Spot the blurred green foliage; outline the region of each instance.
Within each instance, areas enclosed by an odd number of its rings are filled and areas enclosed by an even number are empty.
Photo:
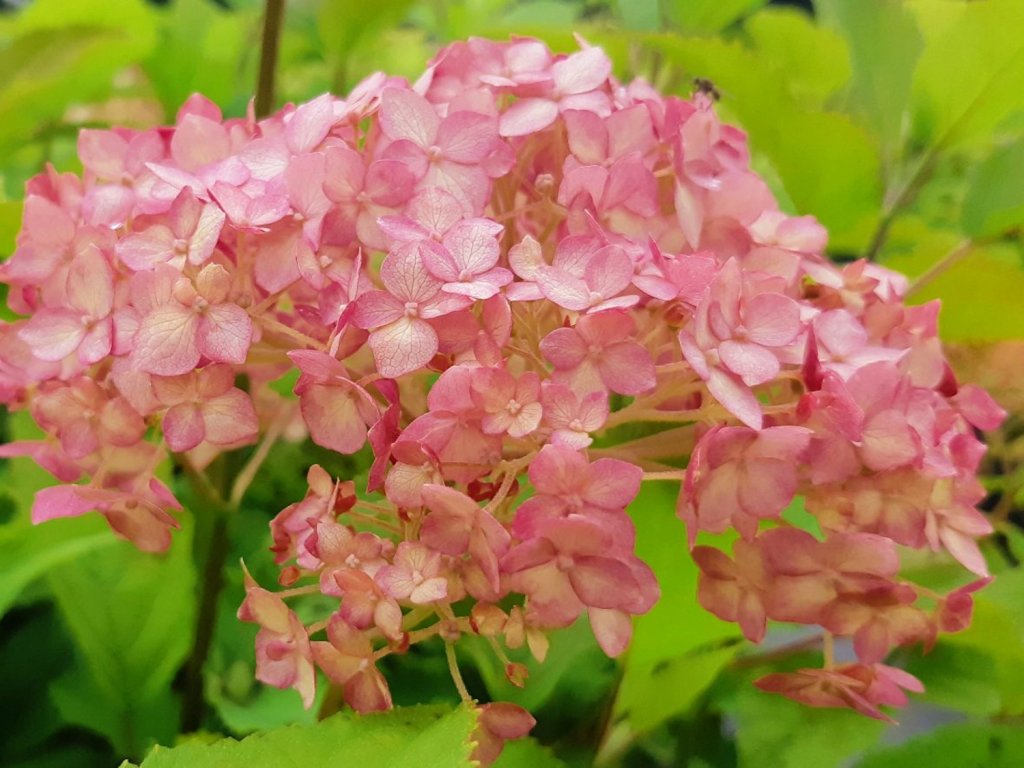
[[[378,68],[414,78],[441,43],[469,36],[538,35],[559,51],[574,47],[573,32],[607,48],[622,77],[641,76],[667,92],[689,95],[695,77],[711,79],[721,95],[720,112],[748,130],[756,164],[788,212],[815,214],[831,231],[830,255],[842,261],[866,256],[911,275],[913,300],[943,299],[943,337],[977,344],[1024,337],[1024,36],[1024,2],[1017,0],[814,0],[813,11],[757,0],[289,0],[278,77],[279,100],[303,100],[329,89],[341,93]],[[528,688],[513,690],[489,653],[465,653],[473,693],[519,701],[538,713],[537,742],[511,745],[500,766],[606,765],[771,768],[1024,766],[1024,739],[1016,726],[1024,715],[1024,539],[1010,526],[986,548],[998,581],[979,596],[975,624],[922,658],[916,651],[900,660],[929,685],[928,703],[907,710],[903,726],[887,726],[850,713],[812,710],[757,692],[748,683],[767,669],[798,665],[806,638],[774,630],[772,649],[755,651],[695,603],[696,569],[686,557],[683,525],[674,517],[674,486],[648,488],[633,507],[640,554],[656,570],[664,594],[656,609],[637,621],[635,642],[624,661],[607,661],[583,624],[554,638],[548,664],[531,666]],[[142,758],[154,742],[170,746],[177,738],[183,663],[191,645],[197,574],[189,557],[190,517],[167,558],[146,557],[115,540],[98,517],[56,521],[35,529],[27,523],[28,503],[46,476],[26,459],[0,465],[0,674],[3,680],[0,764],[11,766],[113,765],[120,757]],[[255,82],[262,3],[255,1],[34,0],[0,19],[0,254],[13,248],[24,182],[47,162],[74,171],[77,130],[111,123],[140,127],[169,120],[189,93],[201,90],[231,115],[244,114]],[[444,705],[363,719],[339,715],[317,726],[295,696],[253,683],[252,628],[233,619],[243,591],[237,559],[243,555],[258,578],[273,580],[266,521],[285,504],[303,496],[306,465],[331,460],[306,445],[279,445],[229,531],[231,557],[204,682],[212,712],[202,724],[209,733],[148,756],[144,766],[385,764],[379,756],[389,749],[395,765],[466,765],[470,714]],[[387,669],[416,700],[451,702],[443,654],[425,650]],[[915,564],[917,576],[948,588],[950,570],[930,556]],[[207,744],[217,737],[276,728],[253,740]],[[14,419],[5,437],[27,437],[25,421]],[[328,467],[352,475],[358,463]],[[199,525],[203,502],[190,500]]]

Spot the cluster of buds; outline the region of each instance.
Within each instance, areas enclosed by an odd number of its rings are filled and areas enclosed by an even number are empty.
[[[876,717],[918,683],[882,662],[889,650],[965,626],[978,580],[944,596],[900,579],[899,547],[944,549],[982,580],[987,575],[976,542],[990,527],[974,507],[982,495],[975,474],[983,448],[974,431],[995,427],[1004,415],[982,390],[957,384],[937,340],[937,305],[905,306],[905,279],[863,260],[838,268],[823,257],[827,234],[814,219],[786,216],[751,166],[744,133],[718,121],[709,97],[665,98],[643,82],[619,83],[600,48],[554,56],[540,41],[517,39],[507,43],[473,40],[445,48],[416,83],[373,75],[342,100],[328,94],[265,118],[228,119],[201,96],[188,100],[170,129],[83,131],[79,147],[85,178],[50,171],[30,182],[17,252],[2,269],[12,309],[28,318],[0,327],[0,395],[30,409],[47,438],[3,447],[4,456],[28,452],[66,484],[39,494],[36,520],[99,509],[117,531],[149,550],[167,546],[175,498],[152,474],[166,452],[199,472],[217,453],[281,431],[284,412],[318,445],[345,454],[372,450],[365,487],[310,468],[308,494],[271,523],[283,591],[266,591],[250,579],[240,618],[259,623],[257,677],[313,701],[318,667],[360,712],[388,708],[392,697],[376,662],[420,642],[444,642],[457,688],[468,699],[452,650],[462,635],[485,636],[516,684],[526,673],[504,650],[524,646],[543,660],[549,633],[586,615],[603,650],[614,656],[628,647],[634,618],[659,598],[653,572],[634,555],[635,531],[626,509],[645,480],[680,482],[679,508],[699,567],[701,604],[759,642],[768,619],[822,626],[828,635],[852,638],[858,662],[766,678],[762,686],[820,706],[850,706]],[[533,723],[527,712],[496,703],[486,712],[488,755]],[[284,601],[314,593],[336,600],[336,611],[306,625]],[[786,524],[780,514],[799,494],[820,524],[821,538]],[[737,531],[732,554],[696,544],[697,535]],[[270,385],[297,368],[296,409]],[[649,423],[617,443],[614,426]]]

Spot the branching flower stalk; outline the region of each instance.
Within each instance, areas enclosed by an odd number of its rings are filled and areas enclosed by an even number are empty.
[[[199,474],[219,453],[263,441],[228,497],[238,504],[278,435],[346,454],[372,449],[366,484],[309,467],[307,495],[281,511],[271,526],[282,591],[275,594],[248,577],[240,619],[257,623],[257,678],[314,702],[319,668],[348,705],[362,712],[390,708],[391,692],[377,662],[419,643],[443,643],[458,693],[469,699],[454,649],[465,635],[484,637],[516,686],[527,676],[505,651],[523,647],[543,661],[551,634],[586,616],[602,649],[615,657],[629,646],[633,617],[649,610],[660,596],[654,573],[636,555],[634,521],[626,511],[644,482],[680,483],[678,508],[700,573],[698,600],[758,643],[770,620],[822,626],[827,633],[825,667],[767,676],[758,685],[815,706],[844,706],[883,720],[920,682],[884,662],[889,650],[964,628],[988,572],[976,542],[991,529],[975,506],[983,494],[975,473],[984,448],[974,430],[997,427],[1004,414],[982,390],[956,382],[937,339],[937,304],[907,306],[905,278],[863,260],[839,268],[825,260],[826,232],[813,218],[786,216],[751,166],[744,134],[718,121],[710,99],[664,97],[642,81],[619,83],[598,47],[556,56],[538,41],[472,41],[445,48],[416,83],[374,74],[343,99],[326,95],[262,118],[227,119],[200,95],[187,100],[172,128],[81,132],[82,178],[49,170],[29,183],[18,250],[0,272],[20,320],[0,326],[0,394],[10,406],[28,408],[47,437],[2,447],[0,455],[30,455],[61,481],[35,498],[35,522],[98,510],[118,533],[151,552],[170,546],[177,500],[152,472],[169,450]],[[975,576],[938,596],[900,576],[900,548],[945,550]],[[534,719],[510,703],[483,706],[477,758],[492,761],[504,740],[528,733]],[[823,533],[819,538],[782,520],[781,513],[799,494]],[[291,606],[314,593],[330,598],[334,610],[305,624]],[[699,542],[699,533],[738,532],[731,554]],[[856,661],[837,663],[831,637],[852,641]],[[271,384],[297,370],[292,398]]]

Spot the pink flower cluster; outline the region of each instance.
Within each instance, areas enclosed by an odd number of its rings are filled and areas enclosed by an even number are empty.
[[[375,74],[344,99],[326,95],[263,119],[227,119],[201,96],[188,100],[171,128],[82,132],[79,147],[85,177],[49,171],[29,183],[17,252],[1,269],[11,308],[28,319],[0,326],[0,393],[7,404],[28,407],[46,438],[2,447],[2,455],[29,454],[65,483],[38,495],[36,521],[97,509],[143,549],[166,548],[177,502],[153,472],[167,454],[198,471],[219,452],[256,441],[286,414],[319,445],[349,455],[369,444],[373,457],[365,489],[310,468],[308,494],[271,523],[284,592],[270,593],[250,580],[240,618],[258,623],[258,678],[313,700],[317,666],[361,712],[392,705],[378,660],[438,636],[447,646],[455,680],[465,695],[452,649],[462,634],[486,637],[518,685],[526,674],[502,649],[526,646],[542,660],[549,632],[587,616],[601,648],[615,656],[628,647],[633,621],[659,598],[653,572],[634,555],[634,523],[625,511],[645,480],[682,482],[679,508],[693,548],[699,533],[739,532],[732,553],[698,545],[701,604],[759,642],[768,619],[812,625],[853,641],[858,663],[766,678],[762,686],[819,706],[850,706],[877,717],[917,681],[881,663],[890,649],[964,627],[977,581],[943,596],[900,578],[899,548],[944,549],[980,578],[987,575],[976,541],[989,531],[975,474],[983,448],[974,431],[998,426],[1003,414],[983,391],[956,383],[937,340],[937,305],[905,306],[903,278],[868,262],[835,267],[822,256],[827,234],[813,218],[786,216],[751,165],[743,132],[719,122],[708,97],[665,98],[643,82],[619,83],[598,47],[556,56],[537,40],[472,41],[445,48],[415,84]],[[529,715],[506,704],[487,711],[489,755],[533,724]],[[337,600],[336,612],[305,625],[284,600],[312,593]],[[799,494],[820,524],[823,539],[786,524],[780,514]],[[297,411],[269,385],[296,368]],[[613,426],[650,422],[647,435],[616,443]]]

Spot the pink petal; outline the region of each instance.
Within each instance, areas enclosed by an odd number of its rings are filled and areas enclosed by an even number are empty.
[[[499,123],[499,132],[502,137],[514,137],[523,136],[541,131],[555,122],[559,113],[558,105],[551,100],[539,98],[525,98],[517,101],[502,114]]]
[[[593,633],[601,648],[608,656],[613,658],[618,656],[626,650],[632,637],[633,627],[631,618],[628,614],[618,610],[596,608],[590,607],[587,611]]]
[[[587,346],[575,329],[569,328],[559,328],[549,333],[541,342],[540,349],[545,358],[557,369],[564,370],[570,370],[576,368],[586,359],[588,352]]]
[[[712,368],[709,373],[708,388],[712,395],[728,410],[748,426],[754,429],[762,429],[763,417],[760,404],[749,388],[732,375],[717,368]]]
[[[352,323],[360,328],[372,329],[387,325],[404,316],[404,304],[385,291],[371,291],[360,296],[356,303]]]
[[[441,121],[434,107],[424,98],[411,90],[396,88],[388,88],[382,94],[379,115],[381,128],[389,138],[396,140],[408,140],[420,147],[427,148],[435,143]]]
[[[344,387],[315,385],[304,391],[300,399],[301,413],[310,431],[310,437],[316,444],[344,454],[353,454],[365,444],[367,433],[366,424],[360,414],[354,393]]]
[[[491,152],[497,139],[497,125],[494,117],[473,112],[459,111],[450,115],[441,123],[437,133],[436,142],[447,159],[464,164],[477,164],[484,160]]]
[[[560,95],[580,94],[597,89],[606,83],[612,71],[611,61],[601,48],[591,47],[573,54],[562,60],[554,63],[551,70],[556,89]]]
[[[259,424],[251,398],[246,393],[236,388],[232,388],[225,393],[202,404],[202,417],[205,424],[205,440],[216,445],[232,445],[245,441],[254,441],[258,434]]]
[[[647,350],[635,341],[629,340],[613,344],[605,349],[597,364],[602,381],[609,389],[620,394],[633,395],[652,390],[656,384],[656,375],[653,362]]]
[[[245,362],[252,337],[252,322],[247,312],[236,304],[230,302],[209,306],[201,320],[198,333],[200,350],[210,359],[217,362],[241,364]]]
[[[164,417],[162,425],[166,444],[173,452],[184,452],[196,447],[202,442],[205,436],[205,429],[203,417],[198,404],[187,403],[173,406]]]
[[[428,323],[418,318],[403,317],[372,332],[369,338],[369,344],[373,353],[378,372],[386,378],[395,378],[422,368],[434,357],[438,349],[438,338],[436,333]]]
[[[169,376],[187,373],[196,367],[201,355],[196,339],[200,323],[199,317],[189,309],[175,302],[154,308],[144,317],[136,334],[133,357],[136,367],[144,372]]]
[[[31,517],[33,524],[37,524],[61,517],[72,517],[81,515],[96,509],[95,502],[84,498],[79,494],[77,486],[61,485],[42,489],[37,492],[32,506]]]
[[[44,309],[28,320],[18,331],[18,337],[30,347],[34,357],[47,361],[58,361],[62,360],[77,349],[85,336],[85,332],[80,315],[67,310],[53,309]]]
[[[780,294],[765,293],[755,296],[747,302],[743,312],[743,320],[748,332],[749,339],[755,343],[770,346],[783,346],[795,340],[801,329],[799,305],[793,300]]]
[[[116,253],[121,262],[133,270],[144,270],[152,268],[154,264],[171,260],[174,256],[174,235],[168,228],[162,225],[154,225],[136,233],[131,234],[119,240],[116,246]]]
[[[780,364],[777,357],[764,347],[754,343],[728,340],[719,345],[719,353],[723,364],[731,371],[736,374],[749,386],[754,386],[771,380],[779,374]]]

